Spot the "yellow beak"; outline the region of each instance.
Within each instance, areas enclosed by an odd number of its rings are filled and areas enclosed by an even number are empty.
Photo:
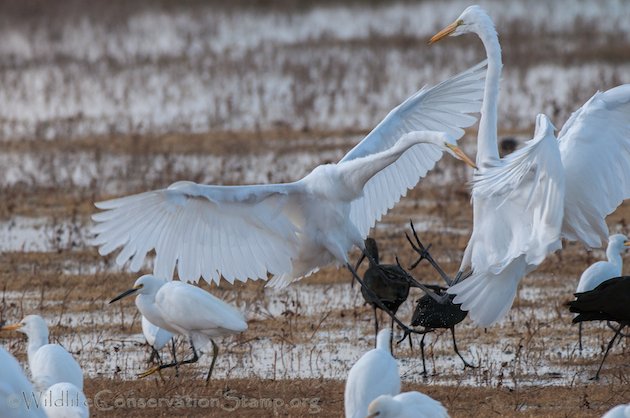
[[[473,168],[476,169],[478,168],[474,162],[458,147],[454,145],[448,143],[445,145],[463,161],[468,165]]]
[[[626,240],[628,241],[624,241],[624,246],[629,247],[630,245],[630,240]]]
[[[458,26],[462,24],[462,20],[458,20],[454,22],[447,26],[436,34],[430,39],[428,43],[429,45],[434,43],[449,35],[455,31]]]
[[[16,323],[16,324],[7,325],[0,327],[0,331],[13,331],[17,330],[23,326],[24,325],[20,323]]]

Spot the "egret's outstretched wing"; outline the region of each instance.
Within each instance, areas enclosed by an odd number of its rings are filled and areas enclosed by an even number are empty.
[[[123,247],[116,260],[119,266],[131,259],[131,271],[139,271],[148,252],[155,249],[154,274],[158,277],[171,280],[176,266],[181,281],[197,281],[201,276],[207,281],[219,282],[221,275],[228,281],[267,278],[267,273],[281,274],[292,270],[291,259],[296,255],[297,241],[296,235],[298,228],[291,221],[285,209],[293,194],[298,188],[295,183],[279,185],[235,186],[209,186],[186,182],[178,182],[168,188],[97,203],[97,207],[105,210],[92,216],[97,225],[92,229],[97,235],[93,245],[100,245],[99,254],[106,255],[118,248]]]
[[[178,281],[173,281],[159,289],[156,295],[155,305],[166,322],[193,332],[199,332],[216,330],[217,335],[223,334],[220,328],[230,331],[239,332],[247,329],[247,324],[242,313],[232,306],[209,293]],[[184,306],[180,303],[184,300],[188,302]]]
[[[630,84],[626,84],[595,95],[573,114],[562,129],[559,136],[559,145],[566,176],[566,194],[562,234],[568,239],[579,240],[591,247],[600,247],[607,239],[609,233],[604,218],[616,209],[623,200],[630,197]]]
[[[442,131],[458,139],[464,134],[463,128],[470,126],[476,122],[477,118],[468,114],[479,112],[483,94],[487,62],[483,62],[462,73],[431,88],[423,88],[391,111],[382,122],[356,146],[343,157],[341,162],[367,156],[389,148],[406,133],[414,131]],[[363,236],[367,236],[369,230],[396,202],[418,183],[442,156],[442,150],[427,144],[418,144],[405,153],[399,160],[376,175],[366,185],[363,197],[354,201],[351,207],[351,218]]]
[[[474,322],[483,326],[489,326],[503,317],[512,304],[520,279],[543,261],[547,254],[560,248],[560,229],[562,221],[564,179],[557,142],[553,134],[553,127],[544,115],[539,115],[535,137],[524,147],[500,161],[497,166],[485,169],[475,177],[473,188],[474,218],[472,235],[465,252],[463,265],[470,261],[473,273],[469,278],[450,288],[448,293],[457,294],[454,303],[462,303],[462,309],[469,311]]]

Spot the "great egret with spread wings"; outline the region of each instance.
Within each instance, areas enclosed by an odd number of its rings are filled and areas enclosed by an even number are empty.
[[[570,117],[556,139],[553,125],[545,115],[537,115],[534,138],[523,147],[503,159],[499,158],[497,143],[497,110],[502,61],[498,37],[492,21],[485,11],[478,6],[470,6],[455,21],[431,38],[431,44],[445,37],[474,33],[482,40],[488,59],[488,70],[478,134],[478,148],[476,162],[479,169],[473,183],[473,231],[462,261],[460,272],[472,267],[472,275],[449,289],[449,293],[457,294],[454,303],[461,303],[475,323],[481,326],[489,326],[503,318],[512,305],[520,279],[536,268],[549,253],[561,248],[561,237],[581,241],[589,247],[600,247],[609,235],[605,219],[630,193],[630,122],[630,85],[622,85],[604,92],[598,92]]]
[[[309,275],[333,261],[350,267],[347,254],[354,245],[364,250],[363,241],[372,226],[435,165],[445,151],[474,165],[456,145],[454,140],[464,134],[463,128],[472,125],[477,119],[469,113],[478,112],[481,106],[486,62],[481,63],[432,88],[423,88],[389,113],[375,129],[336,164],[320,165],[299,181],[282,184],[231,186],[202,185],[189,182],[178,182],[167,188],[97,203],[96,207],[105,210],[94,215],[96,237],[94,242],[103,256],[123,247],[116,259],[119,266],[131,259],[130,270],[139,271],[149,251],[155,250],[154,275],[171,280],[176,267],[180,280],[218,282],[221,276],[231,283],[235,280],[267,279],[268,272],[273,275],[269,285],[282,286]]]

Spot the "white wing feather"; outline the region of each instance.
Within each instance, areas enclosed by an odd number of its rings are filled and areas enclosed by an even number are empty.
[[[559,136],[559,145],[566,178],[566,193],[562,233],[566,238],[581,241],[590,247],[600,247],[607,239],[609,233],[604,218],[611,213],[626,199],[630,197],[630,84],[626,84],[609,90],[603,93],[598,92],[568,119]]]
[[[477,118],[468,114],[479,112],[483,95],[487,61],[484,61],[464,72],[431,88],[423,88],[389,113],[383,121],[358,144],[342,158],[341,162],[373,154],[389,148],[404,134],[414,131],[442,131],[458,139],[464,134],[463,128],[470,126],[476,122]],[[418,144],[411,148],[396,162],[377,174],[366,184],[363,197],[352,202],[351,209],[351,218],[363,237],[367,236],[369,229],[411,189],[431,170],[443,154],[441,150],[429,144]]]
[[[155,249],[154,275],[171,280],[176,266],[181,281],[197,281],[201,276],[207,281],[219,282],[221,275],[232,284],[234,280],[267,279],[267,273],[280,274],[291,271],[291,260],[296,254],[298,228],[284,211],[291,198],[298,189],[294,183],[283,185],[235,186],[208,186],[187,182],[178,182],[165,189],[148,192],[99,203],[96,207],[106,210],[92,216],[97,223],[92,231],[98,235],[93,243],[100,246],[99,251],[103,256],[122,246],[116,261],[121,266],[131,258],[131,271],[139,271],[148,252]]]
[[[562,221],[564,190],[564,177],[558,147],[552,131],[552,125],[540,125],[548,121],[541,115],[538,120],[535,137],[527,145],[476,176],[473,186],[474,221],[472,235],[465,252],[463,265],[470,261],[473,273],[469,278],[449,289],[449,293],[456,294],[455,303],[462,303],[462,309],[470,311],[471,319],[479,325],[489,326],[503,317],[512,304],[520,279],[542,262],[547,254],[560,248],[560,229]]]

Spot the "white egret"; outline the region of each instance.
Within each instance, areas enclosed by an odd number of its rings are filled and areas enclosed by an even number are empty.
[[[35,396],[35,391],[32,385],[25,375],[21,367],[16,359],[2,347],[0,347],[0,417],[7,418],[46,418],[45,412],[41,409],[37,407],[38,400]]]
[[[605,360],[617,337],[621,335],[621,331],[630,324],[630,276],[625,276],[608,279],[593,289],[582,293],[575,293],[576,300],[567,303],[571,312],[579,314],[573,319],[573,323],[580,323],[586,321],[601,321],[601,320],[618,322],[620,327],[612,329],[616,332],[609,342],[597,372],[594,379],[598,379],[601,370]]]
[[[445,407],[439,402],[426,395],[416,391],[401,393],[395,396],[387,395],[381,395],[370,403],[368,410],[368,418],[448,418],[449,416]]]
[[[93,217],[100,223],[98,242],[105,243],[100,252],[106,253],[121,245],[125,246],[118,258],[126,259],[140,248],[141,260],[152,245],[156,248],[155,270],[159,277],[171,278],[177,259],[180,279],[196,280],[201,274],[209,281],[220,272],[227,278],[266,278],[267,271],[277,274],[269,283],[282,286],[316,271],[321,267],[336,261],[345,264],[359,282],[365,287],[349,262],[347,254],[353,245],[364,249],[363,236],[353,219],[358,219],[352,213],[352,203],[364,196],[364,188],[370,179],[400,158],[406,150],[418,144],[429,146],[417,168],[422,171],[429,161],[434,162],[446,150],[474,165],[455,144],[453,138],[444,133],[429,131],[405,133],[392,147],[384,151],[338,163],[319,166],[300,181],[287,184],[248,186],[208,186],[179,181],[167,189],[144,193],[99,204],[101,208],[110,209]],[[375,302],[405,330],[405,336],[412,331],[396,318],[379,300]],[[214,269],[206,263],[214,259],[218,267]],[[164,260],[169,260],[165,269]]]
[[[320,165],[299,181],[282,184],[238,186],[213,186],[180,181],[165,189],[142,193],[95,204],[104,212],[93,215],[95,242],[103,256],[123,247],[116,259],[119,266],[131,259],[130,270],[139,271],[149,250],[155,250],[154,271],[155,276],[172,279],[176,267],[180,280],[218,282],[221,276],[231,283],[235,280],[268,279],[268,273],[274,276],[268,285],[285,286],[333,262],[349,266],[347,253],[354,245],[363,250],[363,241],[372,226],[433,167],[445,151],[473,164],[456,146],[454,139],[463,136],[462,127],[468,127],[477,120],[470,113],[478,112],[483,94],[483,77],[485,66],[484,62],[432,88],[422,89],[393,110],[375,129],[336,164]],[[427,130],[447,133],[420,132]]]
[[[448,292],[457,295],[454,301],[470,312],[471,319],[478,325],[489,326],[505,316],[513,302],[520,279],[537,267],[549,253],[561,248],[560,238],[579,240],[591,247],[600,247],[609,234],[605,219],[630,193],[630,125],[627,121],[630,115],[630,85],[622,85],[602,93],[598,92],[570,117],[556,139],[553,126],[546,116],[538,114],[534,139],[512,154],[500,160],[497,145],[497,109],[502,62],[499,41],[492,20],[480,6],[470,6],[450,25],[431,38],[430,42],[435,42],[449,35],[455,36],[474,32],[482,41],[488,57],[488,70],[478,135],[478,148],[476,160],[479,169],[473,184],[473,231],[462,261],[460,272],[472,267],[471,277],[454,285]]]
[[[605,413],[602,417],[603,418],[629,418],[630,416],[630,404],[621,404],[623,405],[618,405],[613,408]]]
[[[9,331],[16,330],[25,334],[28,339],[27,349],[28,361],[31,377],[36,389],[40,391],[60,382],[70,382],[82,390],[83,386],[83,376],[81,368],[71,354],[58,344],[52,344],[48,343],[49,334],[48,327],[42,317],[38,315],[28,315],[18,323],[0,327],[0,331]]]
[[[365,418],[371,401],[384,394],[395,395],[399,393],[401,385],[397,362],[391,354],[390,343],[391,330],[383,329],[377,334],[377,347],[365,353],[353,366],[349,372],[345,387],[344,400],[345,414],[346,418]]]
[[[53,385],[41,393],[39,398],[40,406],[45,411],[48,418],[89,418],[89,406],[86,398],[83,392],[76,386],[71,383],[65,382],[61,382]]]
[[[146,317],[142,316],[141,325],[144,337],[152,350],[152,354],[149,362],[156,358],[160,361],[159,351],[170,341],[173,339],[173,334],[151,323]],[[173,343],[173,355],[175,352],[174,341]]]
[[[598,261],[587,268],[581,276],[575,293],[582,293],[593,289],[603,282],[614,277],[618,277],[622,275],[623,260],[621,254],[630,246],[630,242],[624,234],[616,234],[609,237],[607,251],[606,249],[607,261]],[[582,350],[582,322],[579,323],[579,349]]]
[[[212,373],[218,353],[218,347],[212,339],[216,337],[239,333],[247,330],[247,324],[242,314],[235,308],[196,286],[179,281],[165,281],[150,275],[144,275],[137,279],[133,287],[110,300],[110,304],[126,296],[136,294],[135,302],[140,313],[155,325],[174,334],[187,337],[190,341],[193,357],[187,360],[165,364],[155,366],[140,374],[139,377],[145,377],[162,369],[197,362],[198,358],[196,347],[204,347],[211,343],[213,348],[213,358],[206,381],[208,382]]]

